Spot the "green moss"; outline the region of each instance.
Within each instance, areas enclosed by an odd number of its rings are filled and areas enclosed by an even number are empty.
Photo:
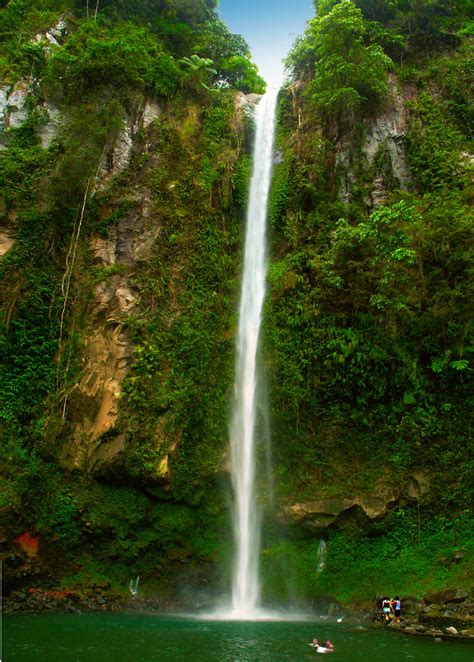
[[[413,595],[421,598],[429,592],[448,586],[457,586],[469,588],[469,578],[472,567],[472,522],[467,511],[455,522],[422,510],[418,526],[418,512],[408,509],[399,509],[392,512],[379,528],[369,536],[352,527],[330,532],[325,536],[327,548],[326,562],[323,570],[318,573],[318,539],[282,540],[277,543],[270,543],[264,548],[262,561],[263,593],[266,599],[286,602],[293,599],[308,601],[323,595],[332,595],[346,605],[372,605],[376,595],[388,594]],[[453,556],[462,549],[466,556],[458,565]]]
[[[469,216],[469,164],[465,128],[451,99],[461,100],[465,118],[469,102],[452,83],[442,84],[440,71],[447,73],[447,57],[433,58],[433,68],[416,69],[423,91],[410,104],[410,128],[406,142],[413,179],[411,192],[400,192],[383,144],[370,168],[361,149],[368,123],[360,122],[355,132],[342,122],[337,125],[343,147],[336,147],[326,139],[332,129],[314,111],[305,80],[298,88],[290,86],[281,99],[278,143],[283,153],[283,163],[276,166],[270,206],[274,257],[269,267],[270,296],[265,309],[264,338],[268,369],[271,379],[271,402],[274,448],[280,497],[291,501],[364,490],[385,471],[401,473],[428,463],[436,471],[457,476],[452,500],[462,508],[470,489],[456,467],[463,460],[468,432],[466,407],[470,324],[466,319],[465,287],[470,260],[467,250],[470,233],[464,220]],[[368,204],[375,177],[382,177],[388,192],[386,206],[371,212]],[[464,46],[450,61],[463,79],[465,64]],[[312,47],[309,32],[299,54],[306,58]],[[339,201],[343,191],[349,202]],[[325,86],[318,77],[312,84]]]

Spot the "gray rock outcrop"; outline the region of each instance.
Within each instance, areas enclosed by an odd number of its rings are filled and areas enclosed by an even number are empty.
[[[307,530],[318,533],[331,526],[350,521],[365,522],[376,521],[382,519],[390,509],[405,499],[416,499],[429,492],[429,477],[421,472],[416,472],[408,478],[403,487],[393,484],[388,480],[381,481],[365,494],[360,494],[353,496],[333,497],[304,502],[289,504],[280,510],[279,519],[287,524],[297,525]],[[412,486],[423,484],[423,492],[420,487],[416,492]]]

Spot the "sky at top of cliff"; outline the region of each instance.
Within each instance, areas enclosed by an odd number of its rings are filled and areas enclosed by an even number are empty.
[[[270,87],[281,85],[284,75],[284,66],[282,61],[290,50],[296,38],[304,32],[307,20],[314,17],[314,6],[312,0],[220,0],[218,11],[232,33],[241,34],[246,40],[250,48],[253,60],[258,66],[260,75],[265,79]]]

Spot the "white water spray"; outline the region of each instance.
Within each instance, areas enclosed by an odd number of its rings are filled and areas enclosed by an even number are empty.
[[[260,591],[258,576],[258,559],[260,540],[260,519],[255,499],[255,437],[257,370],[257,355],[262,309],[265,293],[266,263],[266,226],[268,197],[272,170],[277,90],[271,90],[261,99],[255,113],[256,131],[252,175],[247,214],[243,277],[240,307],[235,386],[235,402],[231,425],[232,479],[234,490],[234,508],[233,519],[236,550],[232,589],[232,610],[230,616],[236,618],[257,618],[261,616],[259,609]]]

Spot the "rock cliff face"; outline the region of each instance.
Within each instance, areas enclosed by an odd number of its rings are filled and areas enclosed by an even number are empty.
[[[296,524],[307,530],[320,535],[324,530],[333,525],[350,524],[370,528],[371,521],[381,521],[388,511],[398,506],[405,506],[409,500],[416,501],[422,498],[427,498],[430,490],[429,477],[423,472],[414,472],[402,486],[394,485],[388,477],[379,481],[369,493],[351,497],[346,491],[343,497],[335,497],[300,503],[293,503],[285,507],[280,514],[280,519],[287,524]]]
[[[408,191],[413,185],[413,180],[408,163],[406,152],[406,140],[410,125],[406,101],[413,97],[413,88],[399,83],[392,75],[389,79],[389,93],[382,109],[367,123],[361,145],[355,148],[352,136],[344,135],[336,146],[336,169],[341,173],[338,180],[338,194],[341,201],[348,203],[353,199],[353,187],[359,185],[362,171],[371,180],[367,182],[368,190],[366,204],[370,207],[376,207],[385,203],[391,190],[398,188]],[[361,167],[361,157],[363,162]]]
[[[71,424],[71,431],[62,451],[61,465],[68,470],[96,471],[114,460],[125,449],[125,435],[117,435],[114,439],[101,442],[100,438],[115,427],[118,416],[122,384],[128,372],[132,349],[121,326],[136,309],[139,293],[130,278],[117,274],[96,284],[93,293],[91,328],[83,337],[82,377],[64,402],[64,413]],[[125,265],[132,267],[138,261],[142,262],[151,259],[152,249],[160,231],[159,218],[150,219],[150,191],[136,192],[135,211],[122,219],[111,229],[108,238],[90,237],[89,243],[97,268],[118,268]],[[105,191],[112,183],[114,179],[129,167],[135,139],[140,131],[146,136],[152,124],[160,116],[160,106],[153,100],[147,99],[133,115],[126,118],[116,140],[103,156],[94,185],[95,191]],[[8,144],[8,129],[23,127],[28,120],[28,100],[34,94],[35,80],[26,80],[0,89],[0,140],[4,141],[3,148]],[[46,100],[40,104],[39,110],[45,119],[35,131],[44,150],[49,148],[63,123],[61,112]],[[15,243],[15,230],[5,227],[0,229],[0,255],[4,255]],[[65,27],[61,24],[45,35],[54,44],[55,34],[58,38]],[[146,149],[146,144],[142,140],[141,148]]]
[[[19,157],[34,164],[12,183],[1,211],[0,256],[6,256],[2,266],[10,279],[1,293],[13,322],[11,329],[22,328],[22,314],[38,348],[42,341],[28,306],[22,308],[22,294],[30,288],[35,303],[50,300],[36,319],[47,329],[49,355],[38,351],[46,394],[29,395],[29,403],[43,399],[40,424],[28,440],[40,455],[43,498],[38,497],[32,509],[20,509],[19,502],[30,497],[12,480],[11,500],[5,505],[8,522],[6,558],[11,558],[5,577],[8,586],[63,573],[64,550],[71,544],[86,565],[90,553],[107,566],[110,555],[107,539],[118,540],[116,527],[124,525],[120,537],[127,548],[134,537],[145,572],[157,572],[197,555],[192,550],[201,519],[209,517],[208,531],[217,527],[204,505],[197,517],[191,517],[190,504],[210,504],[215,497],[212,481],[226,446],[226,395],[231,379],[233,341],[232,318],[238,287],[234,279],[238,269],[242,205],[246,189],[247,109],[259,96],[230,92],[214,96],[200,87],[197,93],[180,88],[178,98],[144,96],[141,90],[116,91],[111,80],[106,91],[88,90],[73,101],[58,93],[51,101],[42,80],[33,76],[5,86],[0,91],[0,145],[13,169]],[[67,22],[34,38],[47,58],[60,47],[67,35]],[[36,542],[34,559],[14,540],[30,532]],[[55,528],[69,521],[70,543]],[[12,400],[19,410],[18,398],[12,387]],[[30,225],[38,220],[37,233]]]
[[[93,300],[91,305],[90,332],[85,336],[82,357],[82,378],[73,389],[65,403],[66,418],[72,425],[70,436],[63,447],[61,463],[65,469],[97,472],[108,468],[126,448],[125,433],[118,434],[111,440],[104,436],[116,426],[119,413],[122,384],[129,371],[134,349],[122,327],[136,311],[140,294],[132,276],[115,274],[96,284],[93,290]],[[88,242],[97,268],[110,270],[125,268],[131,273],[137,263],[145,263],[151,259],[154,244],[160,232],[159,218],[150,216],[150,190],[133,193],[133,210],[112,227],[107,238],[92,236]],[[161,115],[157,102],[147,100],[135,117],[125,120],[116,140],[102,159],[96,183],[97,190],[104,192],[114,179],[129,167],[135,138],[140,130],[146,135],[152,124]]]
[[[82,361],[82,379],[74,388],[66,404],[68,421],[72,424],[71,436],[65,443],[62,451],[61,464],[65,469],[96,472],[106,465],[111,464],[125,448],[125,435],[121,434],[112,439],[105,440],[103,436],[115,427],[119,413],[121,388],[129,366],[129,344],[125,335],[120,331],[120,326],[98,324],[92,335],[87,338],[84,349]]]
[[[67,434],[61,456],[61,464],[65,469],[97,473],[105,473],[123,459],[127,448],[126,424],[120,427],[126,432],[117,432],[123,383],[134,362],[134,346],[125,330],[128,320],[139,313],[141,292],[134,273],[138,266],[145,267],[154,257],[155,245],[164,231],[152,189],[142,182],[137,182],[126,198],[131,210],[109,230],[107,238],[92,236],[88,242],[98,269],[126,271],[126,275],[114,274],[99,282],[94,286],[89,319],[90,332],[83,335],[81,379],[73,388],[64,403]],[[128,169],[134,149],[142,153],[153,149],[153,123],[160,118],[161,110],[158,104],[150,99],[132,117],[126,120],[115,142],[103,156],[96,184],[97,191],[107,191],[119,175]],[[157,428],[157,446],[164,448],[154,470],[157,480],[169,476],[168,453],[176,448],[181,433],[177,431],[173,437],[168,438],[161,422]],[[239,126],[248,108],[258,100],[258,95],[236,95],[235,121]],[[160,161],[160,155],[154,151],[151,161],[151,169]],[[137,148],[137,135],[141,140]],[[175,268],[182,270],[178,263]]]
[[[33,80],[21,80],[12,85],[5,85],[0,88],[0,151],[5,150],[8,142],[8,130],[21,128],[28,119],[27,102],[33,91]],[[45,102],[41,109],[44,114],[44,123],[38,131],[38,138],[45,149],[50,146],[59,125],[59,113],[57,109]],[[15,243],[16,235],[16,230],[13,222],[9,223],[0,220],[0,257],[8,252]],[[9,221],[15,221],[12,217]]]

